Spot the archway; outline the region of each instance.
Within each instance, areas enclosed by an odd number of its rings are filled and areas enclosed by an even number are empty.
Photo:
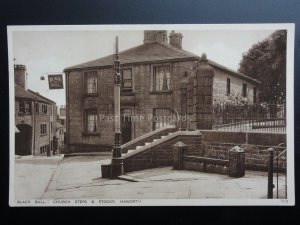
[[[17,125],[17,129],[18,128],[20,132],[15,134],[15,154],[18,155],[31,155],[32,141],[32,127],[28,125],[24,124],[19,124],[21,125]]]

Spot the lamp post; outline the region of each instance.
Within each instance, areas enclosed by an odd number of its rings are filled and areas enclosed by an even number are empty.
[[[111,178],[115,178],[119,176],[124,174],[123,160],[122,156],[121,147],[121,138],[120,117],[120,89],[121,83],[120,64],[118,50],[118,37],[117,35],[116,40],[114,59],[114,125],[115,141],[112,153],[112,157],[111,166],[110,176]]]

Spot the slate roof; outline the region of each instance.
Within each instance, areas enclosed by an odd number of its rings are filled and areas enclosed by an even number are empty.
[[[147,43],[140,45],[121,52],[119,54],[119,58],[122,64],[134,63],[143,62],[148,62],[164,60],[180,59],[193,58],[198,58],[199,56],[177,48],[173,47],[169,44],[155,43]],[[66,68],[65,71],[77,69],[97,67],[108,66],[113,66],[113,54],[108,56],[104,57],[91,61]]]
[[[38,94],[37,93],[30,90],[26,90],[20,86],[19,85],[15,85],[15,98],[21,98],[30,100],[37,101],[50,104],[54,104],[56,103],[49,99],[48,99],[45,97]]]
[[[44,100],[45,101],[50,104],[55,104],[57,103],[41,95],[37,92],[31,91],[33,90],[28,89],[29,92]]]
[[[188,59],[193,60],[200,59],[199,56],[181,49],[172,46],[168,44],[160,43],[146,43],[126,50],[119,53],[119,58],[122,64],[149,62],[168,60],[179,60]],[[64,71],[70,71],[80,69],[87,69],[91,68],[100,67],[113,66],[113,54],[84,63],[72,66],[65,69]],[[256,83],[261,83],[256,79],[252,78],[233,70],[217,63],[211,60],[208,60],[210,65],[223,71],[227,72],[231,74]]]
[[[260,81],[256,79],[245,75],[229,68],[219,64],[211,60],[208,60],[208,61],[211,66],[216,68],[220,70],[231,74],[236,76],[244,78],[246,80],[253,81],[259,84],[260,83],[261,83]]]

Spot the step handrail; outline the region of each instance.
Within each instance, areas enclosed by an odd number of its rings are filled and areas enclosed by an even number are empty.
[[[124,149],[136,143],[145,139],[161,132],[172,128],[177,128],[174,126],[166,126],[150,132],[136,138],[122,145],[121,144],[121,149]]]
[[[143,146],[139,149],[135,150],[134,151],[123,156],[122,156],[124,160],[125,160],[130,157],[134,155],[138,154],[156,146],[162,144],[162,143],[172,139],[178,136],[196,136],[201,135],[201,134],[200,130],[196,130],[194,131],[177,131],[173,133],[168,135],[165,137],[160,139],[160,140],[153,142],[148,145]]]
[[[279,145],[274,147],[273,149],[279,150],[277,149],[282,148],[285,146],[285,143],[280,143]],[[286,149],[284,150],[273,159],[274,160],[275,160],[285,153],[286,151]]]

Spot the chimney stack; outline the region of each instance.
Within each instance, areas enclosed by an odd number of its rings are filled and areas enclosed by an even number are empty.
[[[182,49],[182,39],[183,37],[181,33],[176,33],[173,31],[172,31],[169,36],[170,44],[171,45],[177,48]]]
[[[27,80],[26,67],[25,65],[15,64],[14,67],[14,76],[15,84],[20,86],[21,87],[26,90],[27,88]]]
[[[166,30],[145,30],[144,33],[144,43],[161,43],[166,44],[168,43],[167,32]]]

